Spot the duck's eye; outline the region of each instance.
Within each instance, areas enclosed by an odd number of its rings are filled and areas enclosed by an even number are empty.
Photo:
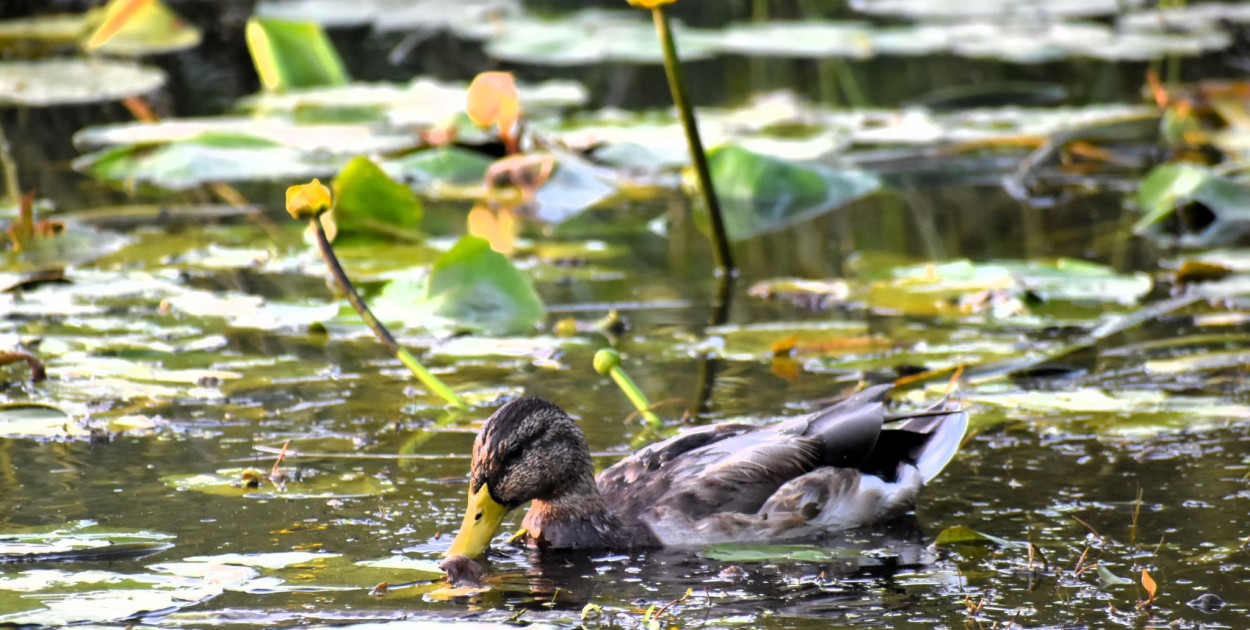
[[[474,520],[476,522],[481,520],[483,516],[483,512],[479,511],[475,516]]]

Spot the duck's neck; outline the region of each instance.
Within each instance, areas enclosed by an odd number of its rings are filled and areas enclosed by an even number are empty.
[[[565,486],[560,494],[543,499],[535,499],[522,525],[526,530],[532,544],[541,548],[593,548],[611,546],[610,534],[619,527],[619,518],[609,510],[591,475],[580,475],[576,482]]]

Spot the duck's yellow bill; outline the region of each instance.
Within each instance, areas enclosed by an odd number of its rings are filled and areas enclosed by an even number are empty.
[[[462,525],[446,554],[448,557],[459,554],[471,557],[478,557],[486,550],[509,509],[498,503],[491,497],[487,484],[483,483],[478,492],[469,495],[467,508]]]

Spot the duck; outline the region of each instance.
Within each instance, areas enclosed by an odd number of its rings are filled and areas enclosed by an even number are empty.
[[[478,558],[486,552],[508,513],[529,502],[520,537],[529,547],[541,550],[625,550],[649,547],[688,547],[730,542],[808,542],[836,532],[892,520],[913,511],[922,486],[935,478],[955,455],[968,427],[968,413],[953,402],[942,402],[928,409],[890,414],[885,403],[891,384],[867,387],[822,410],[765,424],[727,422],[689,429],[640,450],[596,474],[584,433],[575,421],[558,406],[539,397],[519,397],[498,408],[484,423],[473,441],[467,505],[462,524],[445,556]]]

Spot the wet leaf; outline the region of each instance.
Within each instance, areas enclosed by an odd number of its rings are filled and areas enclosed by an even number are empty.
[[[1198,260],[1186,260],[1175,273],[1175,279],[1178,284],[1183,284],[1216,281],[1221,280],[1233,273],[1232,269],[1226,266],[1215,263]]]
[[[92,176],[130,186],[141,184],[172,190],[185,190],[208,182],[294,180],[332,175],[342,160],[338,158],[311,157],[302,152],[262,139],[244,135],[211,133],[198,136],[193,139],[157,145],[137,145],[114,148],[82,156],[74,161],[74,169]]]
[[[1097,572],[1101,581],[1104,586],[1120,586],[1133,584],[1132,580],[1115,575],[1111,570],[1107,568],[1105,564],[1100,563],[1097,567]]]
[[[107,102],[150,93],[164,85],[166,78],[163,71],[126,62],[101,59],[54,59],[43,61],[0,61],[0,106],[9,105],[36,107]]]
[[[279,491],[267,479],[249,484],[243,474],[251,469],[235,468],[218,470],[214,473],[171,475],[161,478],[165,484],[180,491],[192,490],[212,495],[258,499],[327,499],[371,496],[394,492],[394,486],[389,480],[381,479],[373,475],[360,472],[335,473],[310,469],[301,469],[300,478],[286,481],[286,491]]]
[[[1250,185],[1215,173],[1206,167],[1192,164],[1165,164],[1154,169],[1143,181],[1137,196],[1137,204],[1145,214],[1133,227],[1135,233],[1188,247],[1208,247],[1229,244],[1237,241],[1250,231]]]
[[[344,85],[349,81],[346,70],[336,50],[320,25],[312,22],[297,22],[253,17],[248,22],[246,29],[247,44],[262,85],[267,91],[278,92],[294,89]]]
[[[941,531],[934,541],[934,545],[942,547],[964,544],[994,544],[1008,548],[1029,548],[1029,543],[1021,541],[1014,541],[979,532],[965,526],[954,526]]]
[[[0,405],[0,435],[7,437],[53,438],[63,438],[88,437],[90,432],[68,414],[53,405],[29,403],[8,403]]]
[[[194,556],[186,558],[184,562],[196,562],[219,565],[233,565],[267,569],[279,569],[293,566],[325,561],[340,556],[340,554],[290,551],[288,552],[253,553],[240,554],[232,553],[207,556]]]
[[[494,160],[481,153],[454,146],[448,146],[416,152],[402,158],[384,162],[383,166],[395,176],[428,195],[435,197],[443,196],[450,189],[462,189],[469,186],[481,187],[484,176]]]
[[[410,188],[393,180],[376,164],[366,156],[356,156],[337,175],[333,183],[335,193],[334,216],[340,232],[378,231],[393,227],[410,230],[419,224],[423,209]]]
[[[1153,602],[1156,598],[1157,586],[1156,582],[1150,575],[1146,569],[1142,569],[1141,582],[1143,587],[1146,591],[1148,597],[1144,604],[1147,605]]]
[[[731,239],[740,240],[782,229],[833,210],[879,189],[881,181],[867,172],[856,170],[839,170],[820,165],[789,162],[731,145],[712,150],[708,157],[712,177],[724,214],[726,228]]]
[[[833,547],[819,547],[812,545],[796,545],[741,543],[724,543],[710,546],[703,551],[703,556],[716,561],[752,563],[791,562],[822,562],[859,555],[856,551]]]
[[[101,22],[84,45],[88,51],[99,51],[116,55],[136,56],[166,53],[193,47],[200,43],[202,35],[198,28],[184,21],[161,0],[111,0],[103,7]]]
[[[434,314],[452,321],[460,326],[492,333],[502,333],[527,331],[544,316],[544,308],[529,279],[520,273],[505,256],[492,250],[489,242],[480,238],[467,236],[460,239],[455,246],[436,260],[426,284],[424,303]]]

